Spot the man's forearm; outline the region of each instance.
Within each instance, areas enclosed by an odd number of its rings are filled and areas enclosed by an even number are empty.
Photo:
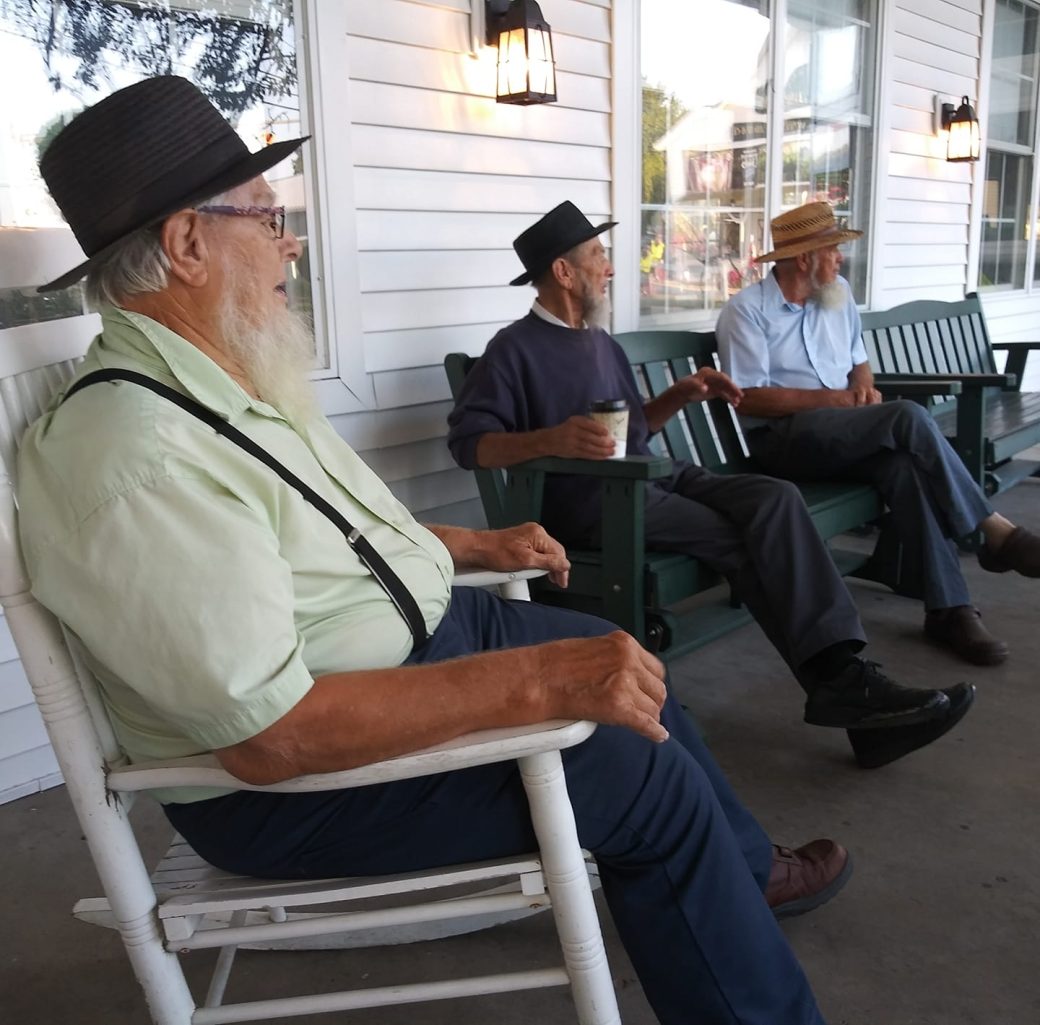
[[[689,395],[679,384],[674,384],[658,396],[644,404],[643,410],[650,435],[656,433],[662,429],[669,419],[687,404],[690,400]]]
[[[508,432],[504,431],[488,432],[481,436],[476,447],[476,458],[478,465],[484,468],[504,468],[532,459],[539,458],[553,454],[546,429],[527,432]]]
[[[865,362],[853,367],[848,376],[848,384],[851,389],[860,388],[870,389],[874,387],[874,376],[869,363]]]
[[[740,414],[754,417],[771,418],[780,417],[808,410],[851,405],[848,391],[822,388],[818,389],[800,389],[771,387],[745,388],[740,407]]]
[[[248,740],[216,752],[221,764],[240,780],[255,784],[266,784],[304,774],[342,771],[427,747],[478,729],[535,723],[549,716],[540,682],[539,655],[535,647],[475,655],[437,664],[331,674],[319,677],[304,698],[272,726]]]

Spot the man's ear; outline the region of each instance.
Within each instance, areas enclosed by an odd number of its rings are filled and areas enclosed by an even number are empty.
[[[560,287],[568,291],[572,290],[575,286],[577,279],[574,268],[563,256],[555,258],[551,266],[553,278]]]
[[[162,226],[160,239],[162,248],[170,264],[170,274],[189,286],[200,287],[206,284],[210,273],[213,250],[208,246],[201,230],[200,216],[193,210],[185,210],[168,217]]]

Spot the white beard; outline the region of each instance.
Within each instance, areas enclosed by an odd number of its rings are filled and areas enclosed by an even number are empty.
[[[821,284],[818,279],[818,270],[815,257],[812,262],[810,273],[810,284],[813,290],[810,299],[825,310],[834,310],[841,309],[847,302],[846,290],[842,281],[836,277],[833,281],[826,284]]]
[[[596,296],[587,295],[583,303],[583,319],[589,327],[609,330],[612,309],[610,292]]]
[[[320,416],[316,396],[308,375],[314,356],[312,335],[302,318],[270,300],[271,304],[262,323],[258,324],[253,318],[256,314],[255,301],[259,290],[229,258],[223,267],[227,284],[218,315],[220,334],[229,354],[238,364],[263,401],[276,408],[291,422],[306,423]]]

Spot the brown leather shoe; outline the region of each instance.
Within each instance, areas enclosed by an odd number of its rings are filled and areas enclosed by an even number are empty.
[[[962,659],[977,665],[998,665],[1008,657],[1009,649],[1005,642],[993,637],[982,624],[980,611],[972,606],[965,605],[926,612],[924,628],[926,635],[932,640],[949,648]]]
[[[1040,537],[1022,527],[1016,527],[996,552],[984,544],[977,554],[978,562],[983,569],[992,572],[1001,573],[1013,570],[1027,577],[1040,577]]]
[[[777,919],[791,917],[805,913],[827,902],[841,890],[852,874],[852,861],[846,849],[831,839],[817,839],[795,850],[773,844],[773,858],[769,881],[765,893],[766,901]]]

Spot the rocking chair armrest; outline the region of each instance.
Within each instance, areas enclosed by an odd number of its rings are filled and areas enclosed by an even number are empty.
[[[596,728],[596,723],[582,720],[552,720],[542,723],[474,732],[422,750],[341,772],[307,775],[264,786],[245,783],[225,771],[212,753],[165,761],[144,762],[109,770],[107,777],[108,789],[115,792],[145,791],[173,787],[199,787],[284,793],[301,793],[343,789],[412,778],[458,769],[494,763],[572,747],[588,738]]]
[[[1022,351],[1029,351],[1040,350],[1040,340],[1031,340],[1029,341],[1004,341],[992,342],[990,346],[993,350]]]

